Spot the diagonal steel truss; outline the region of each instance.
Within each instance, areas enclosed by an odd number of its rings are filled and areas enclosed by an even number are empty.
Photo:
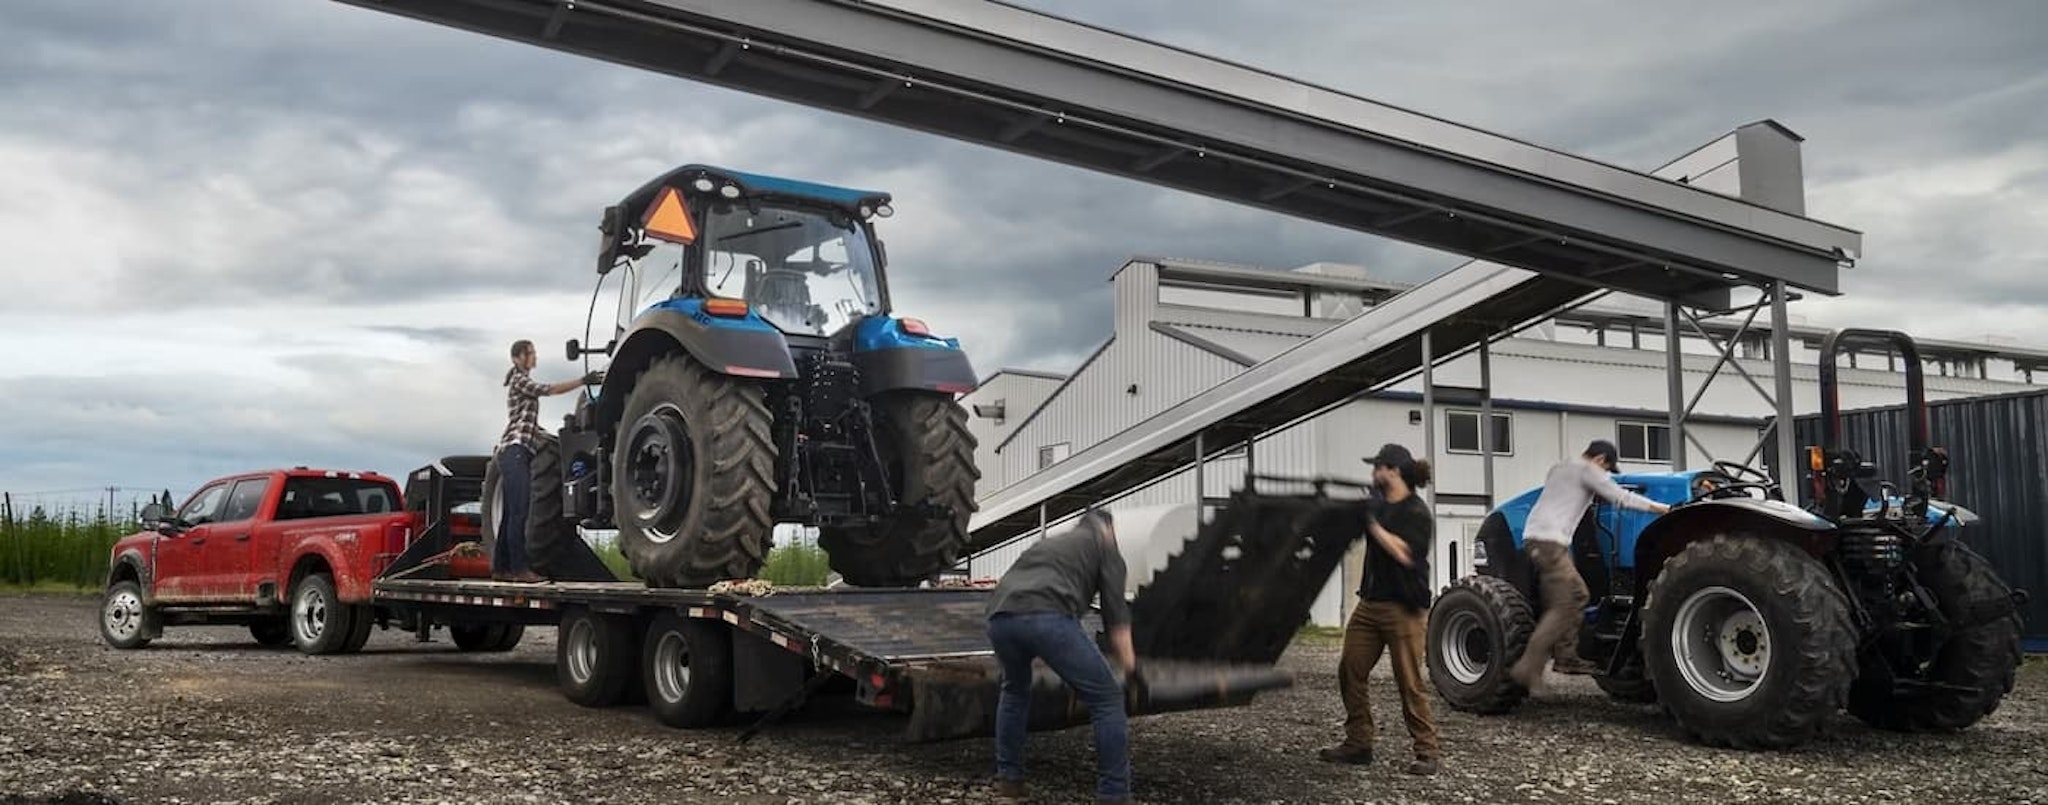
[[[1726,310],[1704,311],[1674,303],[1666,303],[1665,325],[1670,412],[1671,465],[1675,470],[1689,467],[1687,445],[1695,447],[1708,463],[1718,460],[1709,448],[1689,432],[1686,425],[1701,400],[1724,371],[1731,367],[1775,412],[1751,449],[1736,463],[1752,465],[1775,438],[1779,457],[1796,455],[1793,432],[1787,425],[1794,417],[1790,353],[1790,330],[1785,306],[1791,297],[1782,281],[1756,288],[1760,293],[1755,301]],[[1737,352],[1764,309],[1770,309],[1769,354],[1772,365],[1770,390],[1738,359]],[[1681,338],[1688,333],[1709,343],[1717,354],[1714,365],[1688,397]],[[1741,324],[1724,339],[1711,332],[1704,320],[1746,313]],[[1798,477],[1789,466],[1769,468],[1782,488],[1795,490]]]

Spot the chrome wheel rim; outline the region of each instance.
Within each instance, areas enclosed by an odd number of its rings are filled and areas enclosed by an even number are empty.
[[[1768,626],[1755,604],[1741,593],[1725,586],[1712,586],[1694,592],[1679,605],[1670,636],[1672,655],[1682,678],[1695,693],[1714,702],[1731,703],[1744,700],[1758,689],[1770,671],[1774,642]]]
[[[572,680],[580,684],[587,683],[594,675],[594,669],[597,663],[597,651],[594,626],[589,618],[579,618],[571,626],[567,635],[563,636],[568,671]]]
[[[686,638],[677,630],[664,633],[657,644],[654,669],[657,692],[665,702],[681,702],[688,688],[690,681],[689,655]]]
[[[103,609],[103,619],[108,632],[120,641],[134,637],[140,631],[142,615],[142,606],[139,595],[129,590],[124,589],[109,596]]]
[[[326,624],[328,604],[323,595],[312,592],[309,585],[294,599],[293,618],[294,630],[302,641],[310,643],[319,640],[323,633]]]

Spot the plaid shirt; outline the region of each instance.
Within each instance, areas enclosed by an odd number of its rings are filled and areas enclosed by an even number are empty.
[[[547,394],[547,387],[533,380],[526,371],[514,366],[505,377],[504,384],[507,389],[506,403],[508,412],[508,422],[498,446],[500,450],[515,444],[524,445],[530,451],[537,451],[548,435],[538,422],[539,398]]]

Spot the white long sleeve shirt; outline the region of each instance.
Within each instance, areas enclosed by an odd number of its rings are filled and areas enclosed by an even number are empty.
[[[1527,518],[1523,531],[1524,543],[1534,540],[1551,541],[1569,546],[1594,495],[1626,508],[1642,511],[1655,511],[1656,504],[1644,497],[1621,488],[1606,470],[1584,459],[1573,459],[1556,465],[1548,471],[1542,492]]]

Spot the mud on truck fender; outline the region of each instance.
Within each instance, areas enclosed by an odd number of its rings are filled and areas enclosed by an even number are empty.
[[[784,335],[751,313],[745,318],[718,317],[703,312],[703,299],[677,299],[642,314],[624,337],[607,368],[590,425],[605,431],[620,421],[627,400],[641,372],[661,357],[681,351],[705,368],[719,374],[757,379],[794,379],[799,376]]]

